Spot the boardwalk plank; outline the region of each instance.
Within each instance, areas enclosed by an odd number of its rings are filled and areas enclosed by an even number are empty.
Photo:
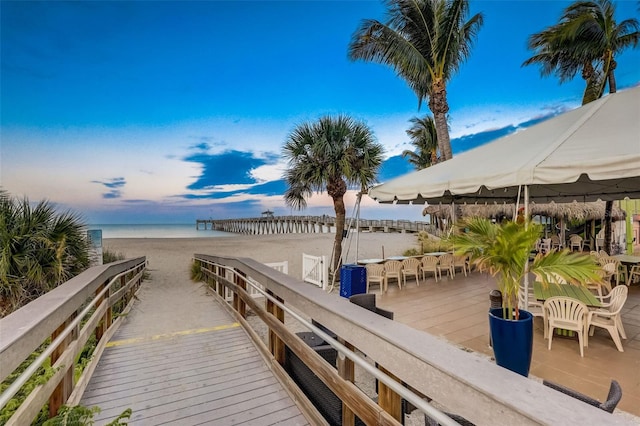
[[[80,402],[84,406],[98,406],[102,411],[95,416],[95,425],[102,425],[114,419],[127,408],[132,408],[131,425],[173,424],[177,425],[206,424],[226,425],[241,422],[259,424],[276,424],[283,421],[287,424],[307,425],[308,421],[277,379],[242,328],[212,298],[206,298],[198,291],[167,287],[154,294],[155,288],[148,284],[140,299],[104,352]]]
[[[267,388],[260,388],[246,393],[246,398],[243,394],[237,395],[233,395],[225,398],[200,404],[163,414],[162,417],[152,417],[144,419],[147,424],[200,424],[207,421],[211,424],[235,424],[232,417],[240,413],[266,407],[289,395],[283,390],[275,392],[268,391]]]

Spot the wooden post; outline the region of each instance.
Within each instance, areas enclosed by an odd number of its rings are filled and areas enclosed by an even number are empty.
[[[68,366],[64,366],[66,369],[64,376],[49,398],[49,417],[55,417],[60,407],[66,403],[73,390],[74,370],[75,362]],[[50,362],[52,367],[61,356],[68,346],[77,336],[77,332],[75,331],[65,338],[52,353],[50,357]],[[76,317],[77,313],[73,313],[72,316],[57,328],[52,335],[52,340],[59,336],[70,323]]]
[[[242,317],[246,319],[246,304],[239,296],[238,292],[234,292],[233,300],[234,308]],[[243,271],[236,270],[236,272],[234,275],[234,283],[239,287],[246,291],[247,287],[246,280],[246,275]]]
[[[402,412],[402,401],[400,396],[384,384],[383,382],[379,381],[378,386],[378,405],[399,422],[402,422],[403,413]],[[393,375],[382,366],[378,365],[378,368],[383,372],[395,380],[401,382],[397,377]]]
[[[125,294],[124,299],[119,302],[119,305],[118,314],[122,312],[123,311],[130,300],[129,293]],[[130,274],[125,274],[120,277],[120,288],[124,288],[126,286],[127,282],[127,275],[129,275]]]
[[[275,332],[270,329],[268,334],[269,338],[268,342],[269,350],[279,364],[284,366],[285,358],[285,346],[283,341],[279,338]],[[266,310],[284,324],[284,311],[269,299],[267,299]],[[283,300],[275,295],[268,289],[267,293],[275,298],[282,303]]]
[[[102,320],[98,326],[95,331],[96,340],[100,341],[102,337],[111,324],[113,316],[112,312],[112,308],[110,305],[106,310]],[[109,295],[111,292],[110,290],[98,300],[96,306],[100,306],[103,302],[107,301]],[[99,286],[96,291],[96,294],[99,294],[105,287],[108,283],[108,281]]]
[[[353,383],[355,379],[355,370],[353,361],[339,352],[337,360],[337,367],[339,376]],[[342,405],[342,426],[353,426],[355,423],[355,415],[351,409],[344,402]],[[354,346],[342,339],[338,339],[341,343],[347,347],[350,351],[354,351]]]

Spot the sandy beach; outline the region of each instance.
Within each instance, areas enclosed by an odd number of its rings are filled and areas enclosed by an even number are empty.
[[[323,234],[285,234],[199,238],[126,238],[104,239],[102,249],[123,254],[126,258],[146,255],[153,280],[189,281],[190,261],[194,254],[209,254],[246,257],[265,263],[272,262],[289,261],[289,275],[300,279],[302,272],[302,253],[316,256],[325,255],[330,259],[335,234]],[[385,256],[401,255],[407,249],[419,247],[416,234],[392,233],[360,233],[358,245],[358,258],[379,258]],[[347,263],[354,263],[356,251],[355,236],[345,242],[343,250],[349,252]]]

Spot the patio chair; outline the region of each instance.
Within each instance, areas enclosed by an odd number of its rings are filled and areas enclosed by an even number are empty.
[[[453,260],[453,264],[454,274],[456,269],[457,268],[461,268],[465,276],[468,276],[467,270],[470,274],[470,269],[469,260],[468,256],[464,255],[454,255]]]
[[[407,276],[415,276],[417,285],[418,286],[420,285],[419,280],[419,271],[421,263],[419,259],[412,257],[402,260],[402,267],[401,272],[405,288],[407,284]]]
[[[365,266],[366,270],[366,293],[369,293],[371,283],[377,283],[380,289],[380,293],[386,292],[385,283],[384,264],[368,264]]]
[[[569,237],[569,247],[572,252],[575,248],[578,251],[582,252],[583,250],[583,239],[580,235],[574,234]]]
[[[538,317],[543,318],[544,316],[543,306],[543,302],[538,301],[535,296],[533,283],[529,283],[527,294],[528,303],[525,303],[525,289],[521,285],[518,293],[519,305],[519,309],[524,309],[530,312],[534,317]]]
[[[587,330],[586,323],[587,316],[589,312],[586,304],[576,299],[559,296],[548,298],[543,304],[544,312],[544,336],[549,339],[548,348],[550,351],[555,328],[566,330],[570,330],[576,332],[578,336],[581,357],[584,357],[585,337],[585,331]]]
[[[557,249],[557,250],[561,249],[563,245],[562,244],[560,240],[559,236],[554,234],[550,236],[551,244],[551,249]]]
[[[628,281],[628,285],[631,285],[631,283],[635,282],[635,277],[636,279],[637,277],[640,282],[640,265],[634,265],[631,269],[629,275]]]
[[[403,288],[402,287],[401,276],[402,262],[397,260],[389,260],[384,263],[385,277],[385,291],[388,289],[389,279],[394,277],[397,281],[399,289]]]
[[[616,285],[619,285],[621,274],[624,278],[625,271],[620,261],[612,257],[608,256],[601,256],[598,261],[604,270],[608,272],[611,279],[611,277],[615,278]]]
[[[375,294],[357,294],[349,297],[349,301],[363,308],[392,320],[394,316],[393,312],[386,310],[380,308],[376,306],[376,298]]]
[[[542,239],[538,247],[538,251],[544,254],[545,254],[551,251],[552,245],[550,237],[545,239]]]
[[[559,384],[547,380],[543,380],[544,385],[558,391],[608,412],[612,413],[621,399],[622,395],[622,388],[616,380],[611,380],[610,387],[607,398],[603,403],[597,400],[574,390]]]
[[[421,262],[421,267],[423,278],[423,280],[426,280],[426,272],[432,272],[437,283],[440,273],[438,266],[439,259],[435,256],[426,255],[422,257]]]
[[[440,256],[438,266],[438,273],[442,279],[442,271],[445,270],[447,274],[452,280],[455,276],[455,271],[453,265],[453,255],[449,253]]]
[[[606,329],[611,336],[619,352],[624,352],[620,338],[627,339],[626,334],[622,322],[621,315],[621,311],[627,298],[628,290],[627,286],[616,286],[607,297],[611,301],[608,303],[603,303],[601,308],[589,311],[586,324],[586,328],[589,332],[586,338],[586,342],[585,346],[588,346],[588,340],[589,336],[593,336],[596,327],[600,327]]]

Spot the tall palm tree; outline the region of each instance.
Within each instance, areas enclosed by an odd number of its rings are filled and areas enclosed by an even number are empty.
[[[325,116],[313,123],[304,123],[295,128],[288,137],[283,149],[283,154],[288,161],[288,167],[284,174],[288,187],[284,195],[286,204],[297,209],[306,208],[306,198],[317,192],[326,191],[333,201],[336,218],[336,231],[332,269],[334,273],[339,266],[342,252],[342,243],[346,211],[343,197],[350,185],[357,185],[362,191],[366,191],[370,185],[376,181],[377,173],[382,162],[383,146],[376,142],[373,133],[364,123],[356,121],[346,116]]]
[[[522,65],[540,64],[542,75],[556,74],[562,83],[574,78],[578,70],[582,70],[582,77],[587,81],[582,103],[585,104],[601,97],[608,83],[610,93],[615,93],[617,88],[614,72],[616,67],[615,56],[625,49],[637,46],[640,39],[640,25],[637,19],[627,19],[617,23],[615,16],[615,5],[609,0],[596,0],[592,1],[577,1],[564,10],[559,23],[531,36],[529,40],[529,47],[536,53]],[[605,238],[604,245],[607,252],[611,251],[611,213],[614,201],[607,201],[605,209]]]
[[[71,212],[57,213],[52,205],[46,201],[41,201],[33,208],[27,198],[20,200],[13,198],[5,191],[0,191],[0,300],[0,315],[9,313],[50,290],[87,268],[89,264],[89,248],[86,238],[86,228],[79,216]]]
[[[404,79],[417,95],[420,107],[423,100],[428,99],[428,105],[434,116],[442,161],[452,158],[447,119],[449,108],[446,93],[447,83],[470,54],[472,44],[483,22],[483,14],[476,14],[468,20],[469,6],[467,0],[389,0],[388,20],[385,24],[375,20],[365,20],[355,32],[349,47],[349,57],[353,60],[360,59],[390,65],[400,77]]]
[[[427,115],[423,118],[414,117],[409,121],[414,124],[410,129],[406,131],[407,135],[411,138],[411,144],[416,147],[416,151],[407,150],[403,151],[402,156],[406,158],[408,157],[408,161],[418,170],[428,167],[438,162],[438,150],[437,135],[435,123],[432,117]]]
[[[559,23],[531,36],[529,40],[529,47],[536,53],[523,65],[539,64],[543,75],[557,74],[561,82],[572,80],[580,69],[586,82],[585,94],[583,98],[583,105],[602,96],[605,87],[608,82],[610,93],[615,93],[617,89],[614,71],[616,67],[615,56],[625,49],[637,46],[640,36],[640,25],[636,19],[627,19],[617,24],[615,17],[615,5],[609,0],[596,0],[592,1],[579,1],[569,6],[564,10]]]

